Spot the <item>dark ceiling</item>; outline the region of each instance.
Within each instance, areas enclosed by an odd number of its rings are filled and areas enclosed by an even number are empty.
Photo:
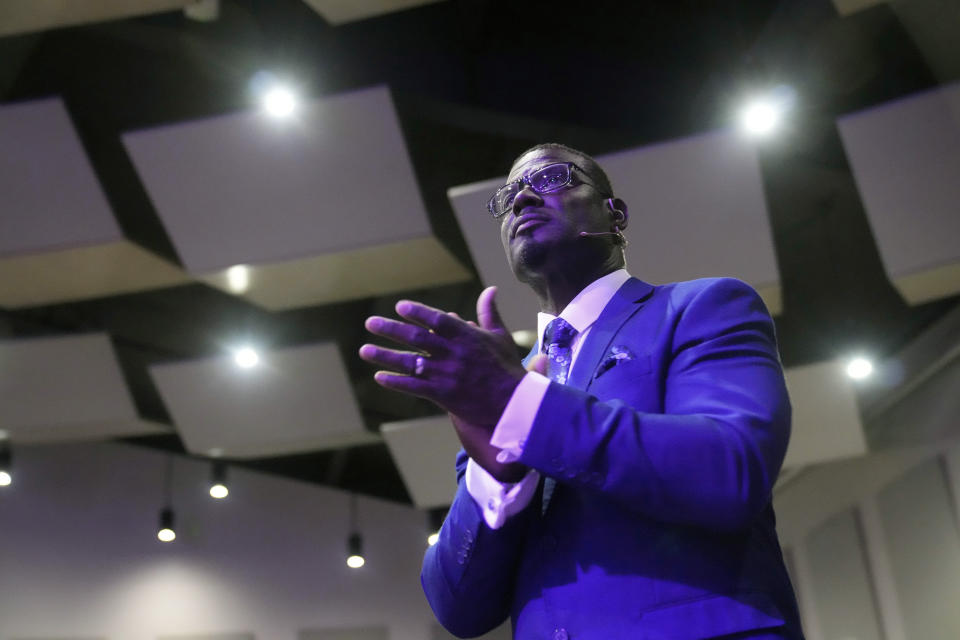
[[[958,302],[955,298],[909,308],[886,279],[835,125],[836,116],[955,79],[937,77],[888,3],[841,18],[829,0],[674,2],[525,2],[450,0],[343,26],[330,26],[300,0],[223,0],[219,21],[195,23],[179,12],[0,39],[0,99],[10,102],[55,95],[62,97],[126,237],[178,263],[178,257],[121,143],[120,133],[153,125],[222,114],[251,108],[250,78],[258,71],[271,70],[296,79],[305,95],[322,96],[378,84],[390,86],[434,232],[466,266],[472,263],[445,192],[450,187],[504,174],[516,153],[535,143],[555,139],[597,155],[729,125],[736,100],[747,89],[789,84],[800,98],[787,130],[761,151],[761,163],[784,298],[784,311],[776,321],[786,366],[832,358],[859,346],[881,355],[891,353]],[[334,339],[338,341],[369,430],[385,422],[438,413],[430,404],[381,391],[355,352],[365,340],[362,319],[373,313],[389,314],[400,295],[273,313],[199,283],[156,291],[26,309],[0,311],[0,334],[14,337],[109,331],[141,416],[170,424],[170,417],[147,371],[147,365],[219,353],[222,335],[240,330],[261,334],[277,347]],[[406,502],[410,500],[385,445],[375,445],[242,463],[263,470]],[[468,283],[402,294],[470,317],[481,286],[476,278]],[[147,446],[183,451],[178,438],[167,436],[136,439]],[[343,211],[344,218],[363,223],[363,211]],[[642,221],[635,221],[631,232],[642,233]]]

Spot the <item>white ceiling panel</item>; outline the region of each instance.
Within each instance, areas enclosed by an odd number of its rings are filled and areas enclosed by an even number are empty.
[[[181,284],[189,280],[183,269],[124,239],[61,99],[52,98],[0,106],[0,223],[0,306],[13,308],[78,300]]]
[[[842,117],[837,120],[841,136],[887,275],[908,302],[915,304],[960,293],[960,140],[960,84],[954,84]]]
[[[461,446],[447,415],[382,424],[381,433],[398,469],[415,506],[423,509],[450,505],[456,490],[455,457]]]
[[[15,442],[50,442],[102,438],[162,432],[168,430],[161,425],[141,420],[137,414],[108,336],[104,333],[61,337],[8,340],[0,341],[0,426]]]
[[[625,234],[629,241],[626,253],[629,271],[635,276],[655,284],[711,276],[735,276],[757,288],[773,314],[779,313],[781,305],[779,276],[758,161],[752,143],[733,132],[722,131],[597,157],[610,178],[617,196],[627,202],[630,218]],[[530,290],[516,282],[507,266],[495,222],[490,220],[485,207],[486,200],[506,179],[502,177],[450,189],[448,195],[483,282],[499,286],[501,310],[511,329],[533,329],[537,305]]]
[[[277,119],[261,111],[251,111],[124,134],[123,140],[181,259],[192,274],[268,308],[290,308],[467,280],[471,275],[434,239],[388,88],[377,87],[303,103],[288,119]],[[241,264],[260,272],[247,291],[234,291],[223,285],[225,269]]]
[[[380,87],[308,102],[288,120],[277,120],[260,111],[245,112],[125,134],[123,140],[159,214],[187,269],[196,274],[220,270],[234,265],[271,263],[407,240],[430,234],[429,224],[388,90]]]
[[[792,367],[785,370],[786,381],[793,410],[792,431],[784,466],[794,467],[865,454],[867,449],[863,426],[857,402],[856,383],[846,374],[844,364],[838,361]]]
[[[51,98],[0,106],[0,211],[0,257],[5,257],[95,244],[122,239],[122,235],[61,99]]]
[[[288,454],[374,442],[380,439],[365,429],[336,345],[331,343],[260,351],[260,363],[248,369],[237,367],[232,355],[202,360],[150,366],[150,372],[173,419],[176,428],[190,453],[240,458],[259,457]]]
[[[0,36],[21,33],[130,17],[179,9],[193,3],[196,0],[85,0],[81,1],[49,0],[3,0],[0,4]]]
[[[330,24],[337,25],[360,20],[437,2],[440,0],[304,0],[306,4],[312,8],[324,18]]]
[[[17,308],[95,298],[184,284],[193,281],[182,269],[135,244],[125,239],[93,245],[0,258],[0,307]]]

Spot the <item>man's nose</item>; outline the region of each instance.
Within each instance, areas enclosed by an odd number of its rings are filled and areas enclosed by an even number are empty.
[[[518,214],[524,207],[542,203],[542,199],[540,195],[535,192],[528,184],[524,184],[522,188],[517,194],[514,199],[512,208],[514,215]]]

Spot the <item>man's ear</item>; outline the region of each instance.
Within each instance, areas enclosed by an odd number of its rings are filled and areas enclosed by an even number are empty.
[[[628,220],[629,216],[627,204],[621,198],[608,198],[607,203],[614,223],[622,230],[628,226]]]

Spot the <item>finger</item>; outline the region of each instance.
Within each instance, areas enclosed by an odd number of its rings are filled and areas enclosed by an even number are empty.
[[[390,349],[370,344],[365,344],[359,349],[359,354],[362,359],[373,364],[390,369],[394,371],[410,375],[416,372],[417,357],[424,357],[419,353]]]
[[[480,327],[487,330],[503,334],[508,334],[507,330],[501,318],[495,302],[495,298],[497,291],[495,285],[487,288],[479,295],[477,303],[477,315]]]
[[[527,363],[526,370],[529,372],[535,372],[545,376],[546,374],[548,359],[545,354],[537,354]]]
[[[446,352],[444,341],[426,329],[415,325],[377,316],[372,316],[365,321],[365,328],[372,333],[415,348],[420,351],[433,354]]]
[[[437,393],[433,385],[430,381],[417,377],[402,375],[386,371],[377,371],[374,376],[374,380],[381,386],[385,388],[407,394],[425,398],[436,402]]]
[[[459,318],[440,310],[421,303],[407,300],[400,300],[396,306],[396,311],[400,316],[409,321],[429,329],[444,337],[452,337],[456,336],[465,323]]]
[[[455,312],[451,311],[446,313],[458,319],[462,320],[462,318]],[[466,323],[467,324],[472,327],[476,328],[478,327],[477,323],[473,321],[467,320]]]

